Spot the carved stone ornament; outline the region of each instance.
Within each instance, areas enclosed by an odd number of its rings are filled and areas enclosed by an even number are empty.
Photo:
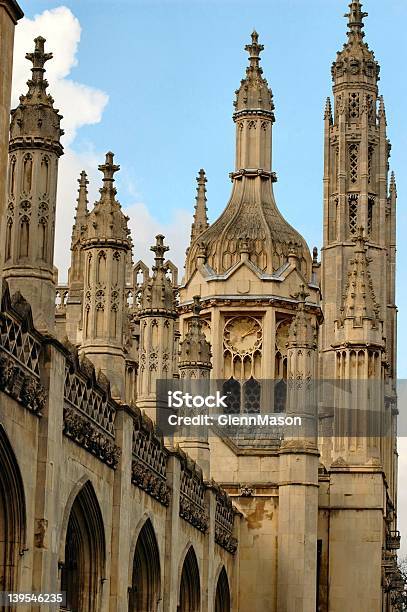
[[[134,459],[132,463],[132,482],[141,489],[165,506],[168,507],[171,499],[171,491],[165,480],[158,475],[148,466],[139,460]]]
[[[87,419],[83,417],[73,408],[66,406],[64,409],[64,428],[63,432],[66,436],[91,453],[111,468],[115,469],[121,454],[120,448],[115,445],[112,438],[111,439],[101,431]]]

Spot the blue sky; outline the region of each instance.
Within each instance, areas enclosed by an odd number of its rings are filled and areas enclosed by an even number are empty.
[[[243,49],[255,26],[265,47],[262,63],[265,74],[273,91],[276,108],[276,121],[273,134],[273,167],[279,178],[275,191],[279,208],[287,218],[306,238],[310,246],[321,246],[322,216],[323,110],[326,96],[331,94],[331,64],[345,40],[347,0],[99,0],[30,0],[22,3],[27,17],[32,18],[45,10],[66,5],[79,20],[82,30],[76,65],[70,71],[69,78],[105,92],[109,97],[100,121],[80,127],[70,147],[74,153],[114,151],[122,169],[118,176],[119,197],[123,206],[135,211],[134,202],[142,202],[157,224],[168,225],[192,212],[196,188],[195,178],[199,168],[204,167],[208,177],[208,204],[210,217],[213,221],[226,204],[230,191],[229,173],[234,166],[234,126],[232,119],[234,92],[244,74],[248,56]],[[407,9],[406,0],[366,0],[363,8],[369,12],[366,22],[366,38],[381,66],[380,90],[386,102],[389,136],[392,142],[391,168],[396,170],[398,190],[398,243],[399,377],[407,377],[406,356],[407,281],[405,261],[407,256],[405,195],[407,190],[406,103],[407,94],[405,29]],[[72,211],[77,185],[72,181],[72,198],[67,196],[66,206]],[[133,219],[133,233],[143,234],[143,220]],[[145,243],[152,244],[152,232]],[[135,253],[136,260],[145,253]]]

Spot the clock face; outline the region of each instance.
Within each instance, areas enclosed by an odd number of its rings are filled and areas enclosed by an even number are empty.
[[[256,348],[260,347],[262,339],[262,331],[260,323],[252,317],[244,316],[240,317],[236,317],[227,322],[225,329],[224,339],[226,347],[233,351],[234,353],[245,354],[252,353]]]

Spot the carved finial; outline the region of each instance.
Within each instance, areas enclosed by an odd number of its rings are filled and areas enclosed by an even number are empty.
[[[43,77],[45,72],[44,65],[48,60],[52,59],[53,55],[52,53],[45,53],[44,50],[46,39],[40,36],[34,39],[35,46],[35,50],[31,53],[27,53],[25,57],[32,62],[33,66],[32,71],[32,81],[35,83],[43,83],[44,79]],[[44,88],[49,84],[45,82],[46,83]]]
[[[259,68],[260,54],[264,49],[264,46],[258,43],[259,34],[254,29],[251,35],[251,40],[252,40],[251,44],[245,46],[245,50],[249,53],[250,66],[253,68]]]
[[[77,203],[75,215],[75,222],[73,228],[73,232],[72,239],[73,241],[80,236],[82,227],[84,223],[86,216],[88,212],[88,193],[87,186],[89,183],[86,172],[82,171],[78,180],[79,185]]]
[[[330,97],[328,96],[326,100],[325,110],[324,114],[324,118],[325,120],[329,120],[330,123],[332,123],[332,110]]]
[[[164,245],[164,236],[160,234],[156,236],[156,244],[149,249],[155,253],[155,264],[153,268],[154,271],[161,270],[164,268],[164,255],[169,249],[169,247]]]
[[[206,204],[207,200],[206,195],[206,188],[207,178],[204,169],[200,169],[197,179],[197,191],[194,218],[191,229],[191,244],[209,225],[207,215],[207,208]]]
[[[109,182],[111,183],[114,182],[114,174],[120,170],[120,165],[113,165],[114,154],[110,151],[106,153],[105,164],[98,166],[98,169],[104,174],[103,181],[104,183]]]
[[[349,19],[348,24],[349,31],[348,32],[349,39],[353,39],[358,38],[360,39],[364,37],[363,27],[365,26],[363,21],[364,17],[368,16],[368,13],[362,11],[362,5],[360,0],[353,0],[349,5],[350,12],[344,15]]]
[[[313,248],[313,264],[317,264],[318,262],[318,249],[315,245]]]

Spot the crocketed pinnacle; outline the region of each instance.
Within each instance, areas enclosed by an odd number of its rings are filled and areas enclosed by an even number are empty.
[[[380,67],[376,61],[373,53],[364,41],[363,20],[367,13],[363,12],[360,0],[353,0],[349,5],[349,12],[345,15],[348,19],[347,41],[342,50],[338,52],[336,60],[333,64],[332,69],[332,74],[335,84],[339,85],[350,82],[353,84],[356,82],[376,86],[379,79]]]
[[[196,180],[198,184],[194,216],[194,218],[191,229],[191,243],[209,226],[207,214],[207,208],[206,204],[207,200],[206,195],[206,183],[207,181],[204,169],[201,169]]]
[[[82,171],[78,180],[79,185],[77,203],[75,214],[75,218],[72,235],[72,242],[76,241],[77,237],[78,239],[85,228],[86,219],[88,214],[88,193],[87,186],[89,183],[86,172]]]
[[[362,5],[360,0],[353,0],[349,5],[350,12],[344,15],[349,18],[348,25],[348,36],[350,41],[357,39],[361,40],[364,36],[363,29],[364,25],[363,21],[364,17],[368,16],[368,13],[362,11]]]
[[[316,348],[316,331],[315,327],[312,323],[311,316],[306,311],[306,298],[310,295],[306,290],[305,285],[301,284],[298,293],[293,296],[298,302],[298,309],[289,329],[288,347],[293,348],[299,347]]]
[[[40,36],[34,40],[35,46],[34,51],[26,54],[26,59],[32,62],[32,77],[27,81],[28,91],[25,95],[20,96],[18,107],[11,111],[10,138],[10,150],[21,147],[26,146],[26,138],[35,139],[35,146],[43,147],[46,142],[47,148],[54,150],[58,155],[62,155],[63,149],[60,139],[64,132],[60,127],[61,116],[58,110],[53,107],[54,100],[47,92],[48,82],[44,77],[45,71],[44,64],[53,57],[52,53],[45,53],[45,39]]]
[[[395,194],[397,197],[397,187],[395,173],[394,171],[391,172],[390,185],[390,194]]]
[[[121,167],[113,163],[114,155],[110,150],[106,155],[105,163],[97,167],[103,174],[103,185],[100,190],[100,199],[95,204],[94,208],[89,214],[87,220],[86,239],[99,242],[108,241],[112,245],[112,240],[118,242],[116,243],[129,249],[131,244],[130,235],[130,231],[127,224],[129,219],[123,212],[119,203],[116,198],[117,191],[114,185],[114,175]]]
[[[354,255],[349,264],[348,279],[344,295],[343,314],[343,319],[350,318],[359,320],[366,319],[371,319],[375,321],[379,318],[379,307],[374,293],[372,281],[369,269],[369,259],[367,255],[366,239],[364,235],[364,229],[359,226],[355,239]]]
[[[35,47],[34,52],[26,54],[25,58],[32,62],[33,66],[31,70],[32,72],[32,78],[27,83],[29,90],[25,98],[31,99],[35,102],[43,101],[45,103],[50,103],[52,106],[52,99],[45,93],[49,83],[44,78],[45,69],[44,67],[46,62],[53,58],[53,54],[44,52],[46,40],[40,36],[34,39]]]
[[[260,53],[265,47],[258,43],[259,34],[254,30],[251,36],[251,44],[246,45],[245,49],[249,54],[249,65],[246,69],[246,76],[241,82],[240,88],[236,91],[235,112],[234,117],[235,119],[244,111],[262,110],[267,114],[271,115],[274,121],[273,111],[274,107],[272,92],[268,85],[267,81],[263,76],[263,71],[259,64],[260,60]]]
[[[164,236],[160,234],[156,236],[156,244],[149,249],[154,252],[153,276],[147,278],[141,287],[140,300],[140,314],[147,314],[151,313],[175,316],[175,303],[174,288],[171,281],[167,276],[167,268],[164,263],[165,259],[165,253],[169,250],[168,246],[164,245]]]
[[[202,321],[200,317],[201,306],[199,296],[194,296],[193,314],[188,331],[185,336],[185,338],[181,344],[179,354],[179,368],[196,367],[202,367],[207,369],[211,368],[211,348],[209,343],[206,339],[202,329]]]

